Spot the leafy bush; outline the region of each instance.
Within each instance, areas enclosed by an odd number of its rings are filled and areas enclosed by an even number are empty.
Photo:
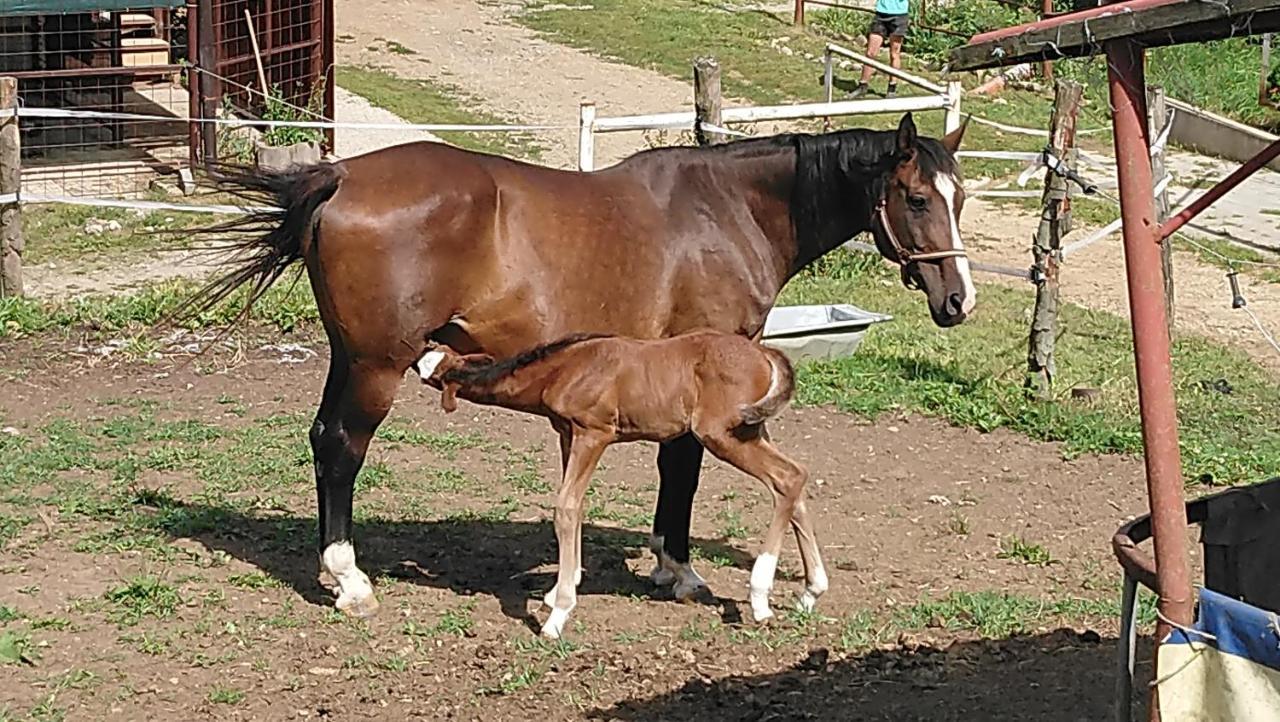
[[[262,116],[262,120],[288,122],[313,121],[323,116],[323,86],[321,81],[310,93],[305,109],[296,107],[285,100],[278,86],[273,86],[266,99],[266,105]],[[322,131],[317,128],[303,128],[283,126],[268,127],[263,134],[262,140],[265,145],[278,147],[292,145],[298,143],[319,143],[322,137]]]
[[[950,4],[930,3],[926,11],[922,9],[922,4],[918,0],[910,5],[911,26],[904,48],[916,58],[940,65],[944,63],[951,49],[962,44],[972,35],[1033,20],[1037,16],[1030,10],[1021,10],[990,0],[960,0]],[[865,12],[837,9],[812,12],[811,23],[814,27],[834,34],[856,37],[865,36],[872,16]],[[960,35],[952,35],[923,27],[947,29]]]

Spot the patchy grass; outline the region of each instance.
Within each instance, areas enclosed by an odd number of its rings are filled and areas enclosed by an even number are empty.
[[[1054,562],[1048,550],[1040,544],[1029,542],[1018,536],[1008,536],[1001,540],[997,558],[1016,561],[1028,566],[1047,566]]]
[[[411,123],[472,124],[501,124],[509,121],[474,109],[476,105],[460,90],[431,81],[401,78],[385,71],[367,67],[339,66],[336,73],[338,85],[369,100],[372,104],[385,109]],[[540,150],[530,135],[525,134],[440,132],[435,134],[457,146],[482,152],[535,160],[540,157]]]
[[[1025,290],[983,285],[977,314],[960,327],[943,331],[932,326],[922,295],[902,289],[895,274],[876,257],[839,251],[802,274],[784,290],[781,303],[850,302],[894,315],[893,322],[873,327],[858,352],[851,358],[802,366],[797,397],[807,404],[833,404],[843,410],[871,418],[899,409],[942,417],[957,425],[988,431],[1005,427],[1038,439],[1062,442],[1067,457],[1088,453],[1141,453],[1130,331],[1125,319],[1064,303],[1060,318],[1062,333],[1057,345],[1059,376],[1055,400],[1037,401],[1022,390],[1027,314],[1034,300]],[[1253,483],[1270,477],[1280,462],[1280,437],[1271,432],[1280,422],[1280,385],[1241,353],[1199,337],[1180,335],[1173,348],[1184,471],[1189,483],[1224,484]],[[1071,401],[1066,394],[1076,384],[1103,389],[1102,398],[1090,406]],[[1225,395],[1214,384],[1223,378],[1233,391]]]

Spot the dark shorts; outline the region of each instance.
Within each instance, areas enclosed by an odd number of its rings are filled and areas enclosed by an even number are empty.
[[[871,21],[868,34],[876,34],[886,37],[905,37],[909,28],[909,16],[905,14],[898,15],[886,14],[876,12]]]

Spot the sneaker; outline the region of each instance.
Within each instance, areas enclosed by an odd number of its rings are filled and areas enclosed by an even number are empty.
[[[848,93],[848,99],[857,99],[863,97],[868,93],[869,89],[867,83],[859,83],[857,87],[856,87]]]
[[[885,98],[893,98],[897,96],[897,84],[889,84],[886,91]]]

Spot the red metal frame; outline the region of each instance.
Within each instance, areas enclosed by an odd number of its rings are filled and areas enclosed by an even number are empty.
[[[1189,627],[1193,621],[1191,584],[1186,545],[1186,519],[1171,362],[1158,231],[1155,216],[1149,146],[1143,47],[1130,40],[1116,40],[1106,45],[1124,244],[1148,490],[1158,582],[1158,609],[1157,640],[1168,635],[1171,622]],[[1153,687],[1149,709],[1152,720],[1159,720],[1157,688]]]
[[[1276,158],[1280,156],[1280,139],[1265,148],[1225,178],[1220,181],[1193,202],[1184,210],[1165,221],[1159,230],[1159,238],[1164,239],[1176,232],[1228,192]]]

